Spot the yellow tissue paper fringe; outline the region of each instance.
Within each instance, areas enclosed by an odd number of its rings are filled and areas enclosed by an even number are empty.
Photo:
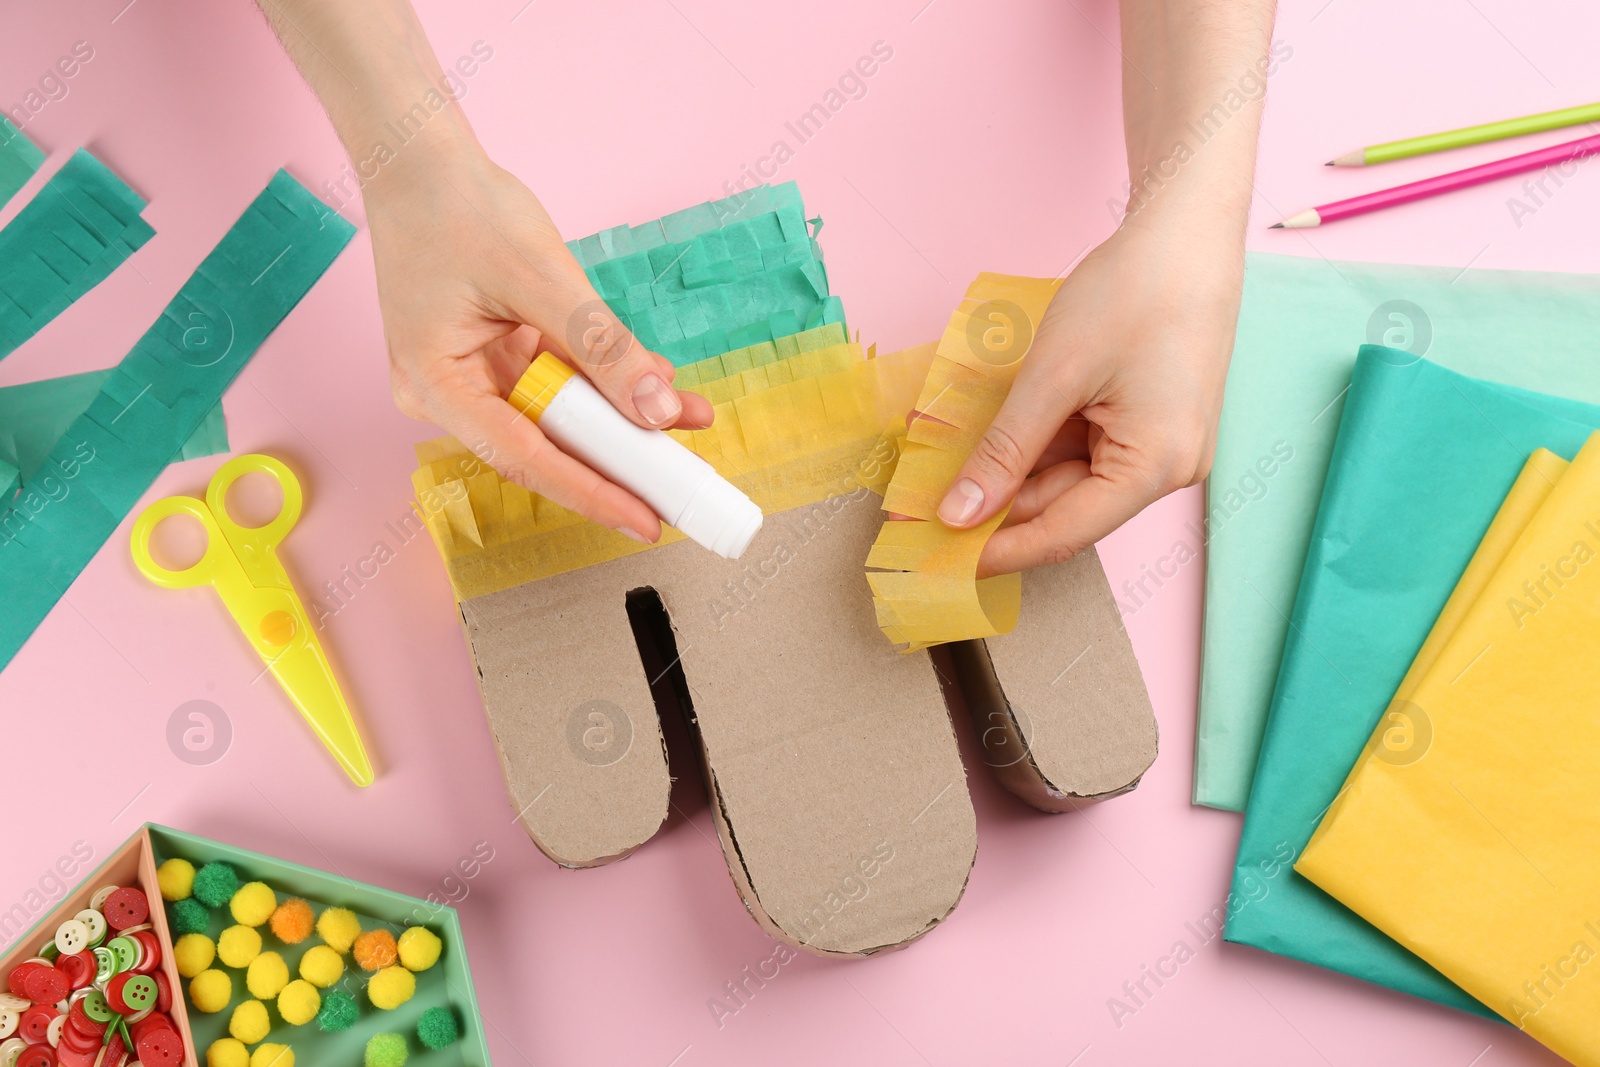
[[[948,323],[915,406],[919,415],[910,425],[903,452],[884,497],[883,510],[921,521],[886,521],[866,560],[878,624],[890,641],[908,652],[947,642],[994,636],[1014,629],[1020,613],[1021,581],[1017,573],[977,580],[977,564],[985,544],[1010,511],[1010,503],[978,528],[956,531],[939,521],[935,510],[966,459],[1000,409],[1059,281],[984,273],[978,276]]]
[[[772,514],[866,488],[881,493],[888,484],[907,417],[933,359],[933,344],[879,356],[863,353],[858,344],[822,344],[762,366],[746,366],[721,386],[711,429],[671,433]],[[449,437],[417,445],[419,467],[412,475],[420,513],[443,557],[457,601],[650,549],[500,478],[489,464]],[[683,535],[667,527],[659,544],[675,542]],[[731,352],[718,358],[726,368],[731,355],[737,368],[742,357]],[[697,388],[707,380],[696,370]]]

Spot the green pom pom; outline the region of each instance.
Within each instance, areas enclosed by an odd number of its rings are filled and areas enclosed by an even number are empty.
[[[364,1059],[365,1067],[402,1067],[408,1056],[408,1051],[404,1036],[397,1033],[380,1033],[373,1036],[366,1045]]]
[[[357,1021],[359,1014],[358,1004],[350,994],[335,990],[324,993],[320,1010],[316,1018],[319,1028],[325,1032],[339,1032],[348,1029]]]
[[[204,933],[209,929],[211,916],[209,910],[198,901],[191,897],[172,903],[170,910],[172,931],[179,936],[194,933]]]
[[[230,865],[222,862],[211,862],[203,866],[195,876],[192,893],[193,897],[208,907],[220,907],[228,903],[237,891],[240,885],[237,873]]]
[[[417,1024],[417,1036],[422,1045],[431,1050],[441,1050],[456,1042],[460,1035],[456,1018],[450,1009],[442,1007],[432,1007],[423,1012]]]

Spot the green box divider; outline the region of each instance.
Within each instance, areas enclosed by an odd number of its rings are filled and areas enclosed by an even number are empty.
[[[417,989],[414,998],[390,1012],[375,1008],[365,1000],[363,973],[348,958],[346,975],[334,988],[350,992],[361,1006],[360,1018],[350,1030],[326,1035],[313,1022],[296,1027],[283,1022],[272,1004],[267,1006],[274,1025],[267,1039],[294,1048],[297,1063],[313,1067],[360,1064],[367,1039],[378,1032],[404,1033],[410,1050],[407,1067],[489,1067],[491,1061],[458,916],[453,908],[155,824],[148,825],[157,864],[176,855],[197,865],[217,861],[233,864],[242,882],[260,880],[276,890],[281,898],[301,896],[320,914],[322,905],[346,907],[360,915],[363,930],[384,926],[397,935],[408,925],[426,925],[445,942],[441,958],[433,968],[416,975]],[[229,1008],[218,1014],[201,1014],[190,1005],[190,1021],[199,1061],[203,1063],[207,1046],[225,1035],[232,1007],[250,997],[244,986],[244,970],[221,967],[220,961],[214,964],[234,977],[235,994]],[[436,1006],[452,1007],[461,1027],[461,1040],[446,1049],[431,1052],[416,1040],[416,1023],[424,1009]],[[315,935],[299,946],[284,945],[268,932],[263,935],[263,948],[281,953],[295,978],[302,953],[322,940]],[[232,921],[225,908],[215,909],[209,935],[214,939]]]

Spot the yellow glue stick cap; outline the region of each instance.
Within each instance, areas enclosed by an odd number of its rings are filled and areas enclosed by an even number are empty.
[[[525,416],[537,422],[557,393],[576,373],[572,368],[549,352],[543,352],[535,359],[516,384],[509,399],[509,403]]]

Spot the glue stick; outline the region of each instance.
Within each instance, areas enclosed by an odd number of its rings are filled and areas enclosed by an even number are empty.
[[[670,524],[697,543],[730,560],[739,558],[764,522],[760,508],[702,459],[664,432],[642,428],[621,415],[603,395],[565,363],[547,352],[539,355],[515,386],[509,403],[533,420],[551,441],[610,480],[634,493]]]

